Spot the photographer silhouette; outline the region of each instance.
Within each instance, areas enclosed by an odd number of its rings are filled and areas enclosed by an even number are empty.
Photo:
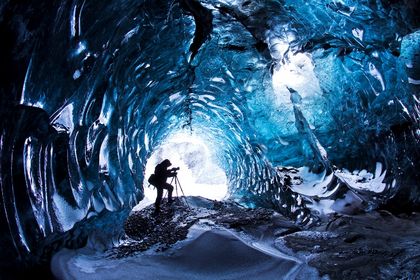
[[[176,171],[180,169],[178,167],[170,169],[167,168],[173,164],[167,159],[158,164],[155,168],[154,176],[151,184],[155,186],[157,190],[157,197],[155,203],[155,214],[158,214],[160,211],[160,205],[162,198],[164,189],[168,189],[168,203],[173,203],[172,194],[174,187],[170,184],[166,182],[167,178],[172,177],[176,177],[177,173]]]

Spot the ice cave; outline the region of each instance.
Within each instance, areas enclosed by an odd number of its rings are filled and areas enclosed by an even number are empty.
[[[21,1],[0,1],[0,224],[0,279],[20,279],[38,276],[45,279],[420,279],[420,145],[420,0],[95,0]],[[164,191],[161,213],[154,212],[156,191],[147,181],[157,164],[168,158],[178,168],[173,203]]]

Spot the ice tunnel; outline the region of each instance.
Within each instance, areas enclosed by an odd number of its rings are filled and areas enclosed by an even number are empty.
[[[231,199],[250,208],[258,206],[273,209],[300,223],[307,224],[316,221],[318,215],[338,211],[368,211],[378,208],[399,212],[419,211],[419,159],[420,25],[418,1],[287,0],[275,1],[233,0],[140,0],[93,1],[89,0],[29,2],[4,1],[0,4],[1,52],[1,131],[0,146],[1,228],[2,268],[38,263],[48,258],[58,247],[81,247],[94,234],[110,244],[116,240],[127,215],[145,197],[146,180],[151,165],[169,154],[180,159],[179,163],[192,179],[183,184],[201,183],[205,193],[218,192],[217,199]]]

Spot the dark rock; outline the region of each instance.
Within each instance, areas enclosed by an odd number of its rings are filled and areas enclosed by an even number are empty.
[[[357,233],[355,234],[354,233],[350,234],[345,239],[344,237],[344,242],[351,243],[355,242],[355,241],[364,237],[362,234],[357,234]]]
[[[418,279],[418,262],[420,258],[419,242],[420,240],[418,219],[415,214],[410,220],[401,219],[383,211],[353,216],[333,216],[330,221],[325,221],[320,225],[301,232],[296,232],[280,237],[286,246],[306,256],[310,255],[309,264],[317,268],[321,275],[327,275],[331,279]]]
[[[276,235],[279,236],[284,236],[297,232],[301,230],[299,227],[291,227],[293,228],[283,229],[279,231],[278,231]]]

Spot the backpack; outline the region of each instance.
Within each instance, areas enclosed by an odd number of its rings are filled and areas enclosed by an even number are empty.
[[[155,185],[157,181],[157,176],[155,174],[151,174],[148,180],[148,181],[151,185]]]

